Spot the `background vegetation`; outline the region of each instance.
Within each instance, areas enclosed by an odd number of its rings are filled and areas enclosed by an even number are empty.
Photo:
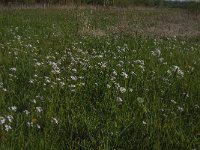
[[[116,6],[121,6],[138,5],[142,5],[151,6],[162,5],[164,4],[164,0],[1,0],[0,2],[5,5],[12,4],[59,4],[63,5],[70,4],[89,4],[98,5],[111,6],[115,5]]]
[[[0,4],[1,4],[4,6],[9,7],[13,6],[16,7],[20,6],[21,7],[29,7],[37,5],[39,5],[45,8],[51,6],[61,6],[74,5],[78,6],[83,5],[91,5],[98,6],[96,5],[105,6],[116,6],[120,7],[137,6],[142,6],[161,7],[165,7],[178,8],[187,9],[192,12],[196,12],[195,13],[200,11],[200,3],[189,1],[181,2],[177,1],[173,1],[155,0],[0,0]]]
[[[157,2],[158,1],[163,1],[161,0],[144,0],[146,1],[142,0],[2,0],[0,1],[4,4],[13,3],[27,3],[31,4],[36,3],[44,3],[57,4],[61,4],[76,3],[91,4],[108,5],[112,5],[125,3],[130,4],[153,4]]]

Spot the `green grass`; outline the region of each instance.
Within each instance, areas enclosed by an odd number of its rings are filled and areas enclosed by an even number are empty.
[[[182,38],[156,38],[152,36],[133,35],[122,32],[98,35],[82,32],[85,20],[88,19],[85,26],[90,30],[107,30],[106,27],[114,26],[121,19],[115,11],[109,10],[99,11],[79,10],[77,14],[76,10],[8,10],[0,11],[0,117],[0,149],[90,149],[194,149],[198,149],[200,142],[200,80],[200,44],[198,37]],[[142,21],[136,22],[139,26],[143,26],[145,13],[139,11],[134,14],[130,11],[125,11],[130,24],[135,24],[134,17]],[[7,124],[13,129],[5,131]],[[159,16],[155,11],[148,15]],[[17,106],[16,110],[11,106]]]

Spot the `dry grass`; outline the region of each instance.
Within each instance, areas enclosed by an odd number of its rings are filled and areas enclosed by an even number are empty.
[[[84,20],[83,25],[80,30],[80,33],[89,35],[102,36],[112,34],[119,34],[134,35],[164,37],[186,37],[191,38],[200,36],[200,14],[196,14],[190,13],[186,10],[176,9],[169,9],[147,8],[142,7],[122,8],[118,8],[115,7],[107,9],[103,8],[93,9],[93,12],[100,14],[105,12],[114,14],[117,19],[114,25],[105,24],[103,30],[96,27],[91,27],[89,23],[93,20],[91,16],[84,16]],[[88,9],[88,7],[80,9]],[[112,16],[108,16],[111,18],[112,20]]]
[[[87,6],[83,5],[79,6],[71,5],[58,5],[54,6],[50,6],[46,9],[54,9],[69,10],[73,12],[78,14],[77,18],[80,20],[80,26],[78,30],[79,33],[84,35],[103,36],[111,34],[116,34],[121,33],[119,34],[136,35],[146,36],[167,37],[196,37],[200,36],[200,14],[191,13],[186,10],[180,9],[159,8],[147,7],[130,7],[126,8],[114,7]],[[91,26],[91,23],[96,16],[96,14],[114,14],[109,16],[111,20],[113,16],[117,18],[116,23],[111,25],[106,23],[102,24],[103,28],[100,28],[95,26]],[[42,5],[28,6],[20,7],[22,6],[16,6],[14,5],[9,7],[11,8],[0,6],[0,10],[11,9],[43,9]],[[85,10],[91,10],[90,14],[85,13]]]
[[[178,37],[195,37],[200,36],[200,15],[189,13],[185,10],[173,9],[162,9],[150,8],[152,9],[146,8],[148,9],[142,8],[144,9],[138,8],[140,9],[134,9],[130,12],[133,14],[137,14],[137,15],[127,18],[129,12],[125,11],[125,13],[120,13],[118,21],[118,25],[113,27],[109,28],[115,32],[119,32],[129,34],[137,34],[154,36],[171,37],[177,36]],[[148,15],[143,15],[146,14]]]

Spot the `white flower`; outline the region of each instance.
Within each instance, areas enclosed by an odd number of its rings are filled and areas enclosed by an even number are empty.
[[[72,84],[67,87],[71,88],[75,88],[77,86]]]
[[[144,101],[144,99],[140,97],[138,97],[137,100],[139,103],[143,103]]]
[[[176,101],[172,100],[170,101],[174,104],[178,103]]]
[[[176,74],[179,78],[182,77],[180,78],[184,77],[184,72],[177,66],[173,66],[170,68],[171,69],[166,72],[171,76],[174,74]]]
[[[4,87],[3,86],[3,83],[1,81],[0,83],[0,88]]]
[[[113,74],[113,75],[117,76],[117,73],[114,69]]]
[[[43,110],[41,107],[36,107],[36,112],[41,113]]]
[[[24,112],[27,116],[30,112],[28,110],[24,110]]]
[[[7,125],[5,125],[5,130],[8,131],[12,129],[11,126]]]
[[[189,94],[184,92],[183,95],[187,98],[189,98]]]
[[[160,49],[158,48],[153,51],[151,51],[153,56],[155,56],[160,57],[161,53]]]
[[[51,122],[57,124],[58,124],[58,120],[54,117],[52,117]]]
[[[134,62],[140,65],[144,66],[144,60],[135,60]]]
[[[111,85],[107,84],[107,87],[108,89],[111,88]]]
[[[5,124],[5,120],[6,121],[4,117],[1,116],[0,119],[0,125]]]
[[[180,112],[183,112],[185,110],[181,107],[179,106],[177,107]]]
[[[178,70],[177,74],[181,77],[184,77],[184,72],[182,70]]]
[[[31,101],[36,104],[36,100],[34,99]]]
[[[162,63],[164,60],[164,58],[159,58],[159,62]]]
[[[39,76],[36,74],[34,74],[34,77],[37,78]]]
[[[64,82],[60,82],[61,87],[62,87],[66,84]]]
[[[101,66],[102,68],[106,68],[106,62],[101,62]]]
[[[184,76],[184,72],[177,66],[173,66],[171,69],[173,72],[174,74],[176,72],[179,77],[183,77]]]
[[[50,83],[51,82],[49,77],[45,76],[45,79],[46,83]]]
[[[13,116],[9,115],[5,117],[7,118],[9,122],[12,122],[13,118]]]
[[[10,110],[14,112],[18,111],[17,110],[17,107],[16,106],[12,106],[8,108],[10,109],[8,110]]]
[[[53,62],[49,62],[50,65],[52,65],[52,71],[50,71],[54,74],[60,74],[60,69],[57,64],[58,63]]]
[[[144,121],[141,122],[145,125],[148,124]]]
[[[137,76],[135,72],[131,71],[131,74]]]
[[[31,79],[30,78],[29,83],[33,84],[35,82],[33,81],[35,80]]]
[[[75,68],[71,70],[74,72],[78,72],[77,71]]]
[[[121,97],[117,97],[117,102],[122,102],[123,101]]]
[[[16,72],[17,69],[14,67],[9,69],[11,70],[10,71]]]
[[[42,127],[38,124],[36,125],[39,130],[40,128]]]
[[[126,88],[122,87],[120,87],[120,92],[122,93],[126,92]]]
[[[27,125],[33,127],[33,122],[27,122]]]
[[[74,81],[78,80],[77,79],[77,77],[75,76],[71,76],[71,79]]]
[[[79,85],[80,86],[85,86],[85,83],[84,82],[80,82]]]
[[[143,73],[145,70],[144,66],[143,65],[139,65],[139,69],[140,67]]]
[[[7,89],[5,88],[2,89],[4,90],[2,91],[7,92]]]
[[[130,90],[128,91],[133,92],[133,89],[131,88],[128,89]]]
[[[61,79],[60,78],[56,78],[56,81],[61,81]]]
[[[122,74],[121,74],[124,78],[128,78],[128,74],[127,76],[126,72],[122,72]]]
[[[35,66],[41,66],[41,63],[37,62],[36,61]]]
[[[198,109],[200,108],[199,105],[195,104],[194,106],[197,110]]]

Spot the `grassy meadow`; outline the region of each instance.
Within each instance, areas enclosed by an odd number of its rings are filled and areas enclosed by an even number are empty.
[[[0,149],[11,150],[55,150],[68,150],[82,149],[107,150],[111,149],[122,150],[140,150],[144,149],[167,150],[198,150],[200,146],[200,45],[200,16],[180,9],[128,8],[114,8],[82,7],[76,8],[30,9],[0,9]]]

